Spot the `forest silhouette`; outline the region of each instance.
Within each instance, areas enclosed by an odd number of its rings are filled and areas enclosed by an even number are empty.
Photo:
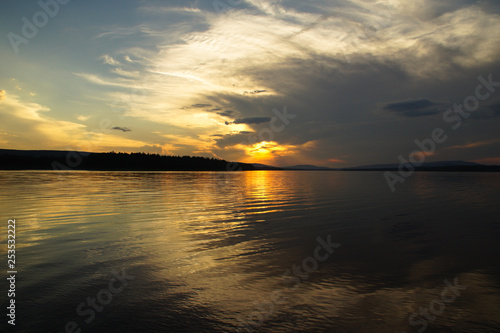
[[[4,151],[0,156],[0,169],[7,170],[98,170],[107,171],[111,170],[122,171],[222,171],[253,170],[257,169],[253,165],[244,163],[230,162],[220,159],[195,156],[169,156],[147,153],[129,153],[119,152],[95,153],[52,151],[15,151]]]

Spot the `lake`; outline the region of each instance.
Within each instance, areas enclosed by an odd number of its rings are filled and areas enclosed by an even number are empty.
[[[30,332],[394,332],[495,332],[500,330],[500,173],[417,172],[392,194],[381,172],[282,171],[213,172],[166,172],[0,171],[1,243],[2,253],[7,254],[7,221],[16,220],[16,330],[7,324],[7,257],[3,256],[1,331]]]

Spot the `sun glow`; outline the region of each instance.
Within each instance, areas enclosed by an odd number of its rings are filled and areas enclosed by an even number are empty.
[[[249,162],[256,163],[266,163],[273,162],[276,158],[290,154],[293,149],[297,147],[289,145],[281,145],[274,141],[263,141],[244,148],[248,157],[249,158],[244,159]]]

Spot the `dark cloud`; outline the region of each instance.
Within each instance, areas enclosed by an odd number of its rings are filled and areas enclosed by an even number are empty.
[[[477,5],[478,1],[476,0],[456,0],[448,2],[449,1],[433,0],[429,0],[429,2],[425,9],[420,9],[419,18],[429,20],[435,19],[441,16],[469,7],[473,5]],[[486,7],[488,2],[493,2],[488,0],[481,4]]]
[[[271,121],[271,117],[252,117],[248,118],[240,118],[235,120],[234,123],[237,124],[260,124],[264,123],[269,122]]]
[[[228,125],[232,123],[235,124],[260,124],[268,122],[271,120],[271,117],[249,117],[247,118],[239,118],[235,120],[232,122],[226,122],[226,125]]]
[[[118,130],[124,132],[128,132],[132,130],[126,127],[113,127],[110,129],[114,130]]]
[[[385,110],[390,111],[406,117],[415,117],[428,116],[437,114],[441,111],[439,107],[443,104],[439,103],[433,102],[426,98],[422,98],[422,99],[403,101],[394,102],[387,104],[382,108]]]
[[[218,114],[225,117],[232,117],[233,111],[231,110],[227,110],[225,111],[216,113]]]
[[[256,90],[252,91],[245,91],[244,94],[247,95],[253,95],[263,93],[268,91],[266,90]]]
[[[233,115],[234,111],[230,110],[224,110],[224,108],[219,106],[205,111],[211,112],[215,112],[219,115],[225,117],[234,117]],[[209,105],[207,104],[195,104],[197,108],[203,108]]]
[[[247,144],[251,143],[253,139],[251,134],[256,134],[254,133],[236,133],[232,134],[228,134],[216,139],[216,146],[221,149],[239,144]]]
[[[205,108],[212,107],[212,105],[210,104],[206,104],[201,103],[197,104],[194,104],[190,106],[186,107],[183,107],[183,109],[200,108]]]

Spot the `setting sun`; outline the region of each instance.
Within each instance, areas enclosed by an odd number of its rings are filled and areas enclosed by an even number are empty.
[[[244,148],[247,156],[246,160],[251,161],[255,163],[269,163],[273,161],[278,157],[285,155],[293,150],[296,146],[288,145],[281,145],[274,141],[263,141]]]

